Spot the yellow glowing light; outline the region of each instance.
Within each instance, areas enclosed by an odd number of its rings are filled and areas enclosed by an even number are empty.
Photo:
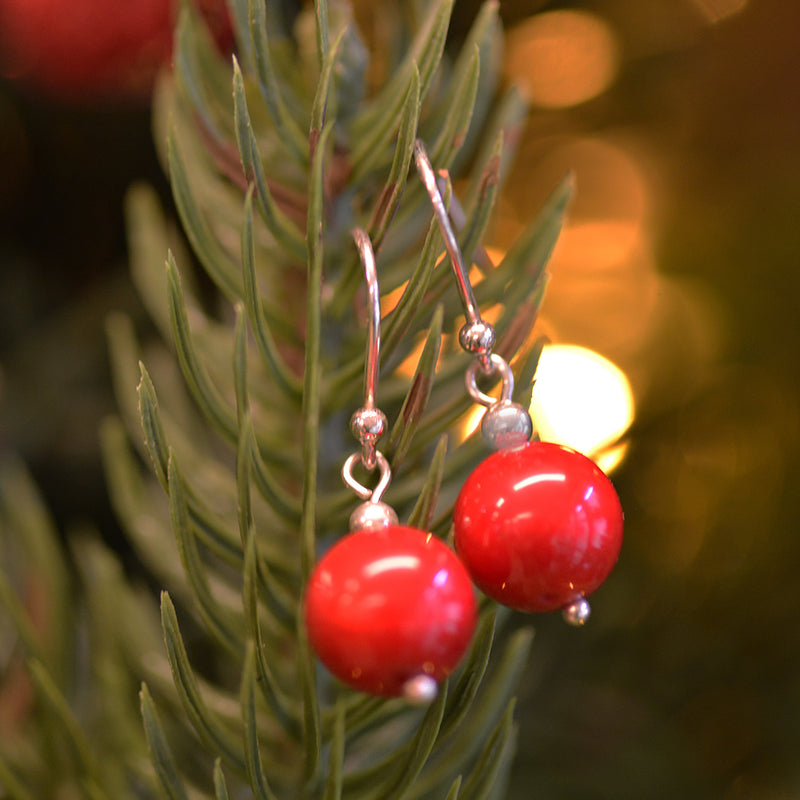
[[[628,442],[623,442],[613,446],[599,451],[592,454],[592,458],[600,469],[607,474],[610,474],[623,460],[628,449]]]
[[[506,71],[509,78],[523,87],[533,102],[546,107],[565,107],[584,102],[603,92],[613,81],[617,73],[620,59],[616,37],[606,22],[595,14],[580,10],[560,10],[535,15],[510,31],[507,41]]]
[[[469,410],[462,418],[458,426],[456,437],[458,442],[464,441],[477,430],[481,423],[481,421],[486,410],[483,406],[477,405]]]
[[[557,442],[573,448],[593,458],[607,471],[617,464],[624,454],[624,446],[616,444],[632,422],[634,415],[633,395],[629,382],[623,372],[610,361],[594,351],[574,345],[552,344],[544,348],[536,374],[531,410],[535,428],[542,440]]]

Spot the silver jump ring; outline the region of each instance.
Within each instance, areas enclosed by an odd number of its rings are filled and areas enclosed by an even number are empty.
[[[477,360],[472,361],[466,370],[465,379],[466,387],[469,394],[475,401],[487,407],[491,407],[498,403],[510,401],[514,391],[514,380],[512,371],[508,363],[500,356],[496,354],[490,354],[491,368],[487,371],[483,370],[481,363]],[[499,373],[502,381],[501,395],[498,399],[480,390],[477,385],[477,374],[480,369],[482,374],[491,375]]]
[[[354,453],[347,458],[342,468],[342,476],[345,483],[351,489],[363,500],[367,500],[373,503],[379,503],[391,480],[391,469],[387,459],[380,451],[375,451],[376,465],[380,472],[380,478],[374,489],[370,489],[355,479],[352,473],[355,465],[362,462],[362,455],[358,452]]]

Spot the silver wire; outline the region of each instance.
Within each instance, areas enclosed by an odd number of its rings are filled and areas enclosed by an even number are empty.
[[[353,466],[362,461],[361,454],[357,452],[349,456],[344,463],[342,470],[343,479],[347,486],[353,490],[362,500],[367,500],[372,503],[379,503],[391,480],[391,468],[383,453],[376,451],[376,463],[380,472],[380,478],[374,489],[370,489],[359,482],[353,475]]]
[[[496,354],[491,354],[490,359],[491,366],[488,375],[499,373],[502,383],[501,396],[497,399],[479,389],[476,378],[477,368],[480,366],[477,361],[471,362],[465,373],[465,382],[468,393],[476,402],[489,408],[499,403],[511,401],[514,389],[514,379],[512,370],[506,361],[500,356]]]
[[[476,356],[465,374],[467,391],[475,401],[487,407],[486,426],[482,425],[482,431],[490,446],[496,449],[504,447],[511,441],[528,440],[532,431],[532,422],[526,409],[511,401],[514,387],[513,373],[506,360],[492,352],[495,342],[495,332],[492,325],[482,320],[468,276],[468,272],[455,235],[454,226],[462,228],[466,221],[466,216],[455,197],[451,198],[450,211],[446,208],[440,183],[448,184],[449,176],[445,169],[435,173],[423,143],[417,138],[414,146],[415,164],[429,195],[443,236],[465,312],[466,322],[459,332],[459,342],[464,350]],[[486,375],[499,374],[502,381],[501,396],[497,399],[479,389],[477,382],[478,368]],[[479,256],[484,266],[494,267],[485,249],[480,248]]]
[[[370,239],[366,231],[359,227],[355,227],[351,233],[357,246],[363,267],[367,285],[368,323],[367,350],[365,365],[364,394],[365,398],[364,407],[370,409],[375,408],[375,400],[381,341],[380,327],[381,317],[380,295],[374,253]]]
[[[358,249],[367,284],[368,326],[364,379],[364,405],[356,411],[351,419],[351,430],[362,445],[362,462],[368,470],[374,469],[376,462],[376,453],[375,444],[385,431],[387,423],[385,415],[376,406],[376,390],[380,358],[381,335],[380,330],[381,314],[380,297],[374,253],[369,236],[363,229],[357,227],[351,232]]]
[[[429,195],[441,229],[447,251],[453,267],[458,289],[464,308],[465,316],[468,323],[474,323],[482,321],[459,246],[444,200],[437,184],[437,178],[423,143],[418,138],[414,145],[414,153],[416,166]]]
[[[449,207],[449,216],[456,230],[460,231],[466,223],[466,214],[454,193],[451,197]],[[479,245],[476,249],[473,257],[476,265],[485,273],[490,272],[497,267],[486,249],[483,245]],[[439,190],[442,195],[446,192],[447,186],[450,181],[449,171],[445,169],[439,169],[438,174],[437,183]]]

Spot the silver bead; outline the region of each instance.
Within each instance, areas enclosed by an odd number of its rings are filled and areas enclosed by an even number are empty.
[[[380,409],[374,408],[361,408],[354,413],[350,421],[350,427],[353,434],[362,444],[375,442],[382,436],[386,429],[387,425],[387,419],[384,413]]]
[[[399,524],[397,515],[391,507],[382,501],[375,502],[370,500],[357,506],[350,516],[349,524],[351,532],[384,528]]]
[[[497,450],[520,446],[529,440],[533,431],[532,421],[529,412],[521,405],[511,401],[501,401],[488,408],[481,421],[481,433],[487,443],[492,449]]]
[[[438,693],[438,685],[434,678],[426,674],[420,674],[409,680],[403,685],[403,697],[411,703],[415,705],[428,705],[435,699]]]
[[[564,620],[569,624],[578,627],[582,626],[589,620],[591,613],[591,606],[584,596],[580,596],[575,600],[563,608],[562,612]]]
[[[496,340],[494,328],[488,323],[482,320],[479,320],[474,322],[465,324],[459,331],[459,341],[462,348],[466,351],[479,357],[487,355],[491,352]]]

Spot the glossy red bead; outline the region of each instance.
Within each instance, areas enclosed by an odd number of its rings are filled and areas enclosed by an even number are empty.
[[[439,683],[455,669],[470,644],[476,621],[474,589],[466,569],[454,553],[431,534],[401,525],[349,533],[326,553],[312,573],[305,595],[305,620],[310,643],[324,665],[343,682],[360,691],[383,696],[401,696],[406,682],[420,675],[429,675]]]
[[[619,499],[609,479],[590,459],[569,448],[552,443],[530,442],[521,447],[501,450],[488,457],[471,474],[460,491],[454,511],[455,547],[478,587],[487,595],[508,607],[527,612],[546,612],[567,606],[579,595],[587,596],[601,585],[617,561],[622,542],[623,514]]]

